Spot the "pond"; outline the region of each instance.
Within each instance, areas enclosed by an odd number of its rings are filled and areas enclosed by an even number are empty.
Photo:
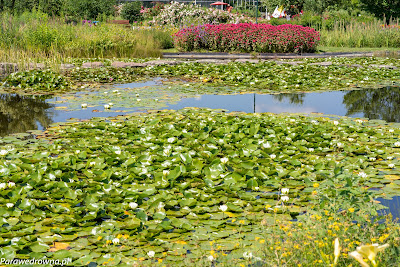
[[[121,115],[133,112],[154,109],[172,109],[177,110],[186,107],[202,107],[251,113],[255,112],[260,113],[264,112],[281,113],[321,113],[325,115],[357,117],[384,120],[388,122],[400,122],[400,87],[386,87],[378,89],[368,89],[348,91],[338,91],[311,93],[275,94],[239,94],[233,95],[203,94],[193,93],[179,87],[175,88],[161,83],[161,78],[145,82],[126,84],[109,87],[103,87],[87,92],[83,92],[55,97],[37,96],[22,96],[14,94],[0,94],[0,135],[3,136],[14,133],[21,133],[30,130],[43,130],[52,123],[63,122],[71,118],[80,119],[89,119],[93,117],[105,117]],[[82,104],[87,104],[87,108],[82,108]],[[106,104],[110,108],[104,108]]]
[[[20,233],[24,238],[37,228],[50,244],[29,243],[31,253],[50,253],[74,256],[80,266],[95,260],[89,249],[143,258],[150,267],[160,259],[170,262],[211,257],[205,251],[241,259],[251,251],[263,251],[281,240],[288,243],[288,233],[307,233],[306,241],[312,238],[333,241],[333,235],[351,226],[350,235],[358,235],[364,222],[364,214],[375,216],[376,201],[389,208],[378,212],[399,217],[400,167],[399,87],[315,93],[279,94],[229,94],[229,88],[211,89],[157,79],[146,82],[91,88],[82,92],[57,96],[24,96],[4,93],[0,98],[2,134],[31,131],[30,139],[9,136],[2,139],[0,175],[8,182],[1,194],[10,198],[0,212],[5,218],[3,235],[10,239]],[[244,112],[317,113],[312,116],[268,114],[264,115],[228,114],[215,109]],[[386,235],[376,233],[375,228],[390,229],[376,224],[367,232],[375,234],[359,242],[366,243]],[[156,109],[172,109],[133,116],[116,116],[135,112]],[[58,252],[50,246],[52,242],[66,246]],[[354,249],[348,245],[345,236],[340,236],[342,247]],[[36,131],[47,127],[46,135],[35,135]],[[185,107],[207,107],[213,109],[182,109]],[[367,117],[376,120],[366,121],[354,117]],[[11,253],[21,253],[9,245]],[[96,117],[85,123],[75,122]],[[47,236],[52,231],[58,235]],[[115,257],[117,263],[123,258]]]

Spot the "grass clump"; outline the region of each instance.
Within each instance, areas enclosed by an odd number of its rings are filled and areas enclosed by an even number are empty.
[[[396,48],[400,47],[400,28],[398,21],[388,25],[376,20],[375,21],[364,23],[353,22],[347,25],[343,24],[339,21],[335,23],[332,30],[320,30],[321,38],[320,45],[334,47],[347,47],[360,48],[369,47],[374,48],[378,47],[387,48]]]
[[[36,59],[44,58],[89,57],[100,57],[105,58],[120,57],[158,57],[161,55],[160,50],[161,46],[165,41],[160,42],[157,40],[160,35],[156,30],[145,30],[135,31],[131,29],[105,23],[101,23],[97,27],[86,23],[75,25],[66,24],[59,18],[51,18],[41,12],[25,13],[20,16],[14,16],[3,12],[0,16],[0,33],[3,35],[0,41],[1,61],[6,60],[14,62],[20,58],[32,58],[33,55],[37,54]]]

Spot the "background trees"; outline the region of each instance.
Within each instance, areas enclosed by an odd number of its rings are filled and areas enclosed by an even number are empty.
[[[284,5],[288,11],[295,14],[302,10],[309,11],[314,13],[321,14],[327,11],[342,10],[340,9],[346,10],[350,12],[355,11],[366,11],[371,13],[379,17],[384,17],[388,18],[393,17],[400,17],[400,0],[261,0],[262,3],[267,7],[269,12],[272,13],[276,6]]]

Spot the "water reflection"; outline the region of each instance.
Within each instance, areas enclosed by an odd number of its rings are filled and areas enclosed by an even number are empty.
[[[42,127],[46,127],[53,122],[53,117],[54,113],[51,111],[52,105],[45,102],[46,97],[40,96],[22,96],[14,94],[0,94],[0,135],[3,136],[15,133],[22,133],[30,130],[34,130],[38,129],[38,122]]]
[[[306,95],[305,93],[290,94],[288,93],[286,94],[281,94],[273,95],[273,98],[276,100],[280,102],[287,101],[291,104],[297,105],[301,105],[304,103],[304,99]]]
[[[375,89],[368,89],[357,91],[351,91],[346,93],[343,98],[343,103],[345,104],[347,111],[346,115],[351,116],[358,113],[363,113],[366,118],[374,119],[378,119],[385,120],[391,122],[400,122],[400,87],[385,87],[387,88]]]
[[[400,87],[386,87],[378,89],[369,89],[350,91],[341,91],[306,93],[264,95],[256,94],[220,95],[204,95],[192,97],[181,94],[182,99],[176,104],[169,104],[166,109],[180,109],[186,107],[203,107],[219,109],[226,109],[230,111],[255,112],[267,112],[280,113],[284,112],[297,113],[308,113],[315,112],[333,115],[359,117],[366,117],[372,119],[381,119],[391,122],[400,122]],[[133,103],[131,107],[125,103],[119,107],[118,103],[114,103],[113,110],[118,110],[122,112],[94,112],[98,109],[103,110],[102,102],[92,103],[92,107],[85,110],[78,109],[70,110],[61,110],[69,104],[57,102],[57,98],[45,99],[49,97],[29,96],[21,96],[14,94],[0,94],[0,136],[4,136],[12,133],[25,132],[29,130],[43,129],[53,122],[63,122],[72,117],[79,119],[89,119],[93,117],[104,117],[120,115],[139,110],[145,109],[139,106],[137,102]],[[134,83],[131,87],[141,87],[144,83]],[[99,98],[106,97],[99,93]],[[157,97],[155,94],[148,97]],[[127,83],[124,87],[130,87]],[[56,104],[47,103],[51,101]]]

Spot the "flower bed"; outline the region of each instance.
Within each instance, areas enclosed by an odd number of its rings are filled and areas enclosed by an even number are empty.
[[[193,26],[181,29],[174,36],[175,47],[179,50],[184,51],[190,51],[198,49],[204,49],[227,52],[230,51],[253,52],[275,52],[279,53],[294,52],[314,52],[320,39],[319,32],[312,28],[295,25],[284,25],[274,26],[267,24],[239,23],[241,24],[230,24],[212,25],[208,24],[199,26]]]

